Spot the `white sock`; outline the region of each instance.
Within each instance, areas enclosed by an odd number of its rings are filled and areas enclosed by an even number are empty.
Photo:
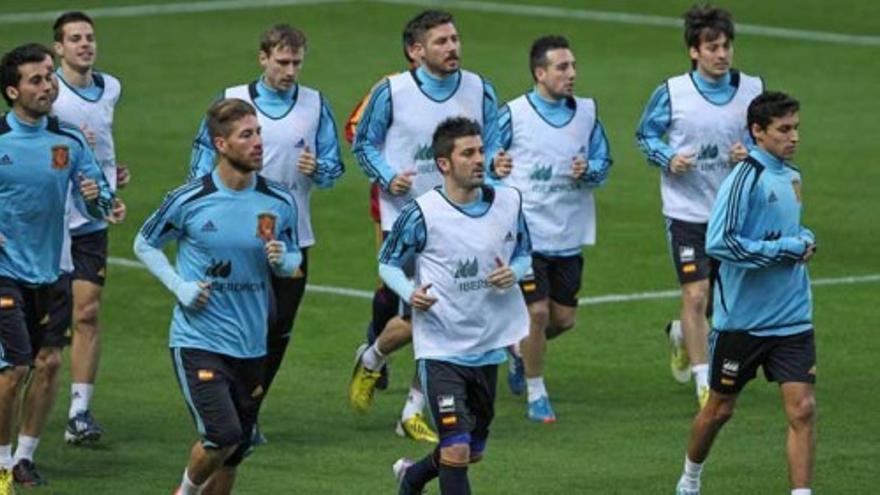
[[[185,469],[182,480],[181,485],[181,491],[182,495],[200,495],[202,491],[202,485],[197,485],[193,482],[191,480],[188,475],[188,469]]]
[[[0,469],[4,469],[11,470],[14,465],[12,455],[12,448],[10,443],[6,445],[0,445]]]
[[[381,353],[378,349],[377,343],[373,343],[364,353],[361,358],[363,364],[366,369],[374,371],[379,370],[386,361],[386,356]]]
[[[40,441],[40,437],[33,437],[19,434],[18,441],[13,460],[14,464],[16,464],[22,459],[26,459],[33,462],[33,455]]]
[[[684,478],[688,481],[693,484],[699,484],[701,473],[703,467],[703,463],[698,463],[692,462],[686,455],[684,465]]]
[[[89,410],[89,405],[94,389],[94,385],[86,383],[71,383],[71,401],[68,418],[72,418],[79,412]]]
[[[692,365],[692,370],[698,394],[700,388],[709,386],[708,380],[708,375],[709,369],[708,364],[704,363],[700,364]]]
[[[528,401],[532,402],[544,396],[548,396],[543,377],[537,377],[535,378],[526,378],[526,382]]]
[[[791,495],[812,495],[812,490],[809,488],[797,488],[791,490]]]
[[[419,413],[421,413],[425,406],[425,400],[424,396],[420,390],[411,387],[404,407],[401,414],[401,420],[406,420],[414,416]]]

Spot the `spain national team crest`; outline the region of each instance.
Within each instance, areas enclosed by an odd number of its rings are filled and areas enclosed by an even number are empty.
[[[265,212],[258,214],[257,237],[261,239],[265,242],[267,242],[275,240],[276,214]]]
[[[798,203],[802,203],[801,188],[801,184],[800,180],[796,179],[792,180],[792,186]]]
[[[52,158],[52,168],[56,170],[62,170],[66,169],[69,165],[69,150],[68,146],[64,145],[56,145],[51,148]]]

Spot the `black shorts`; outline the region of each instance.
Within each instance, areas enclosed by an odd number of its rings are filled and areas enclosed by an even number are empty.
[[[43,342],[46,326],[49,320],[48,314],[51,290],[51,285],[29,285],[10,278],[0,277],[0,370],[13,366],[29,366]]]
[[[227,460],[227,465],[236,465],[250,448],[251,437],[258,411],[259,399],[262,394],[262,358],[243,359],[199,349],[187,348],[172,348],[171,353],[176,377],[205,448],[221,448],[237,445],[236,453]]]
[[[463,443],[471,445],[472,454],[482,452],[489,433],[489,426],[494,416],[494,407],[497,378],[497,365],[489,365],[476,367],[464,366],[442,361],[426,359],[419,361],[419,375],[422,385],[422,389],[430,408],[431,417],[440,438],[440,447]]]
[[[713,263],[705,251],[707,223],[695,223],[667,218],[667,236],[671,253],[680,285],[710,279],[713,271]]]
[[[813,329],[789,336],[756,336],[747,332],[719,331],[713,330],[710,335],[710,389],[723,394],[735,394],[742,390],[746,383],[755,377],[759,366],[763,367],[766,380],[781,383],[790,382],[816,383],[816,354]]]
[[[577,307],[578,303],[577,297],[581,286],[581,280],[583,269],[583,255],[578,255],[567,257],[549,257],[538,254],[533,254],[531,271],[520,282],[520,287],[524,296],[526,303],[529,304],[550,298],[554,302],[561,305],[571,307]]]
[[[108,250],[108,235],[107,228],[90,233],[71,237],[71,253],[74,266],[73,279],[88,281],[103,287],[105,281]]]
[[[48,322],[45,327],[41,347],[64,347],[70,344],[70,333],[72,322],[73,297],[72,292],[72,275],[68,273],[63,273],[59,278],[50,288],[48,307]]]

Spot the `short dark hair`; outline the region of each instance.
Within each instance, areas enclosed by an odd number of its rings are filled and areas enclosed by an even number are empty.
[[[209,135],[212,140],[217,137],[228,137],[232,130],[233,124],[248,115],[256,116],[256,112],[253,106],[246,101],[236,98],[226,98],[218,101],[211,105],[206,115],[206,124]]]
[[[260,40],[260,50],[270,56],[274,47],[288,47],[295,51],[301,48],[307,50],[307,40],[305,34],[299,29],[288,24],[277,24],[272,26],[262,33]]]
[[[440,123],[434,132],[432,140],[432,150],[435,160],[442,158],[451,159],[456,139],[464,137],[475,136],[480,136],[482,131],[479,123],[466,117],[453,117],[447,119]]]
[[[69,11],[62,14],[58,17],[53,25],[53,35],[54,41],[59,42],[63,41],[63,30],[65,25],[74,22],[85,22],[94,27],[94,23],[91,17],[81,11]]]
[[[556,49],[566,49],[570,48],[569,42],[565,37],[556,35],[548,35],[537,39],[533,43],[530,50],[529,61],[530,69],[533,79],[536,79],[535,72],[538,67],[546,67],[547,63],[547,52]]]
[[[747,112],[747,123],[750,133],[753,124],[757,124],[760,129],[766,130],[774,118],[780,118],[799,111],[800,106],[799,101],[784,92],[772,91],[765,91],[750,102]]]
[[[415,43],[414,24],[413,19],[406,24],[402,33],[402,40],[403,52],[406,59],[411,65],[414,62],[409,53],[408,49]]]
[[[683,14],[685,22],[684,38],[688,47],[699,48],[701,41],[713,41],[723,34],[732,42],[735,36],[734,22],[731,14],[727,10],[713,6],[707,3],[696,4]]]
[[[28,43],[17,47],[3,55],[2,59],[0,59],[0,89],[7,104],[11,107],[13,102],[6,92],[7,88],[11,86],[17,88],[21,80],[21,74],[19,71],[19,67],[26,64],[43,62],[47,56],[52,57],[51,51],[43,45],[35,43]]]
[[[444,24],[454,23],[454,19],[451,13],[438,10],[425,10],[417,15],[407,23],[407,28],[412,30],[413,42],[424,42],[426,34],[429,30]]]

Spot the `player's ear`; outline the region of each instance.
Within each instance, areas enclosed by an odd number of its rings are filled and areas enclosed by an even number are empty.
[[[57,41],[53,42],[53,49],[56,55],[60,57],[63,55],[63,46],[61,42]]]
[[[447,174],[451,167],[451,163],[449,159],[445,157],[440,157],[435,159],[436,164],[441,173],[442,174]]]
[[[14,86],[8,86],[4,89],[5,93],[10,99],[14,101],[15,100],[19,97],[19,93],[18,89]]]
[[[258,61],[262,68],[265,69],[267,65],[269,60],[269,56],[266,52],[261,49],[259,50],[258,51]]]
[[[215,149],[221,154],[225,154],[227,145],[225,138],[221,136],[217,136],[212,139]]]

